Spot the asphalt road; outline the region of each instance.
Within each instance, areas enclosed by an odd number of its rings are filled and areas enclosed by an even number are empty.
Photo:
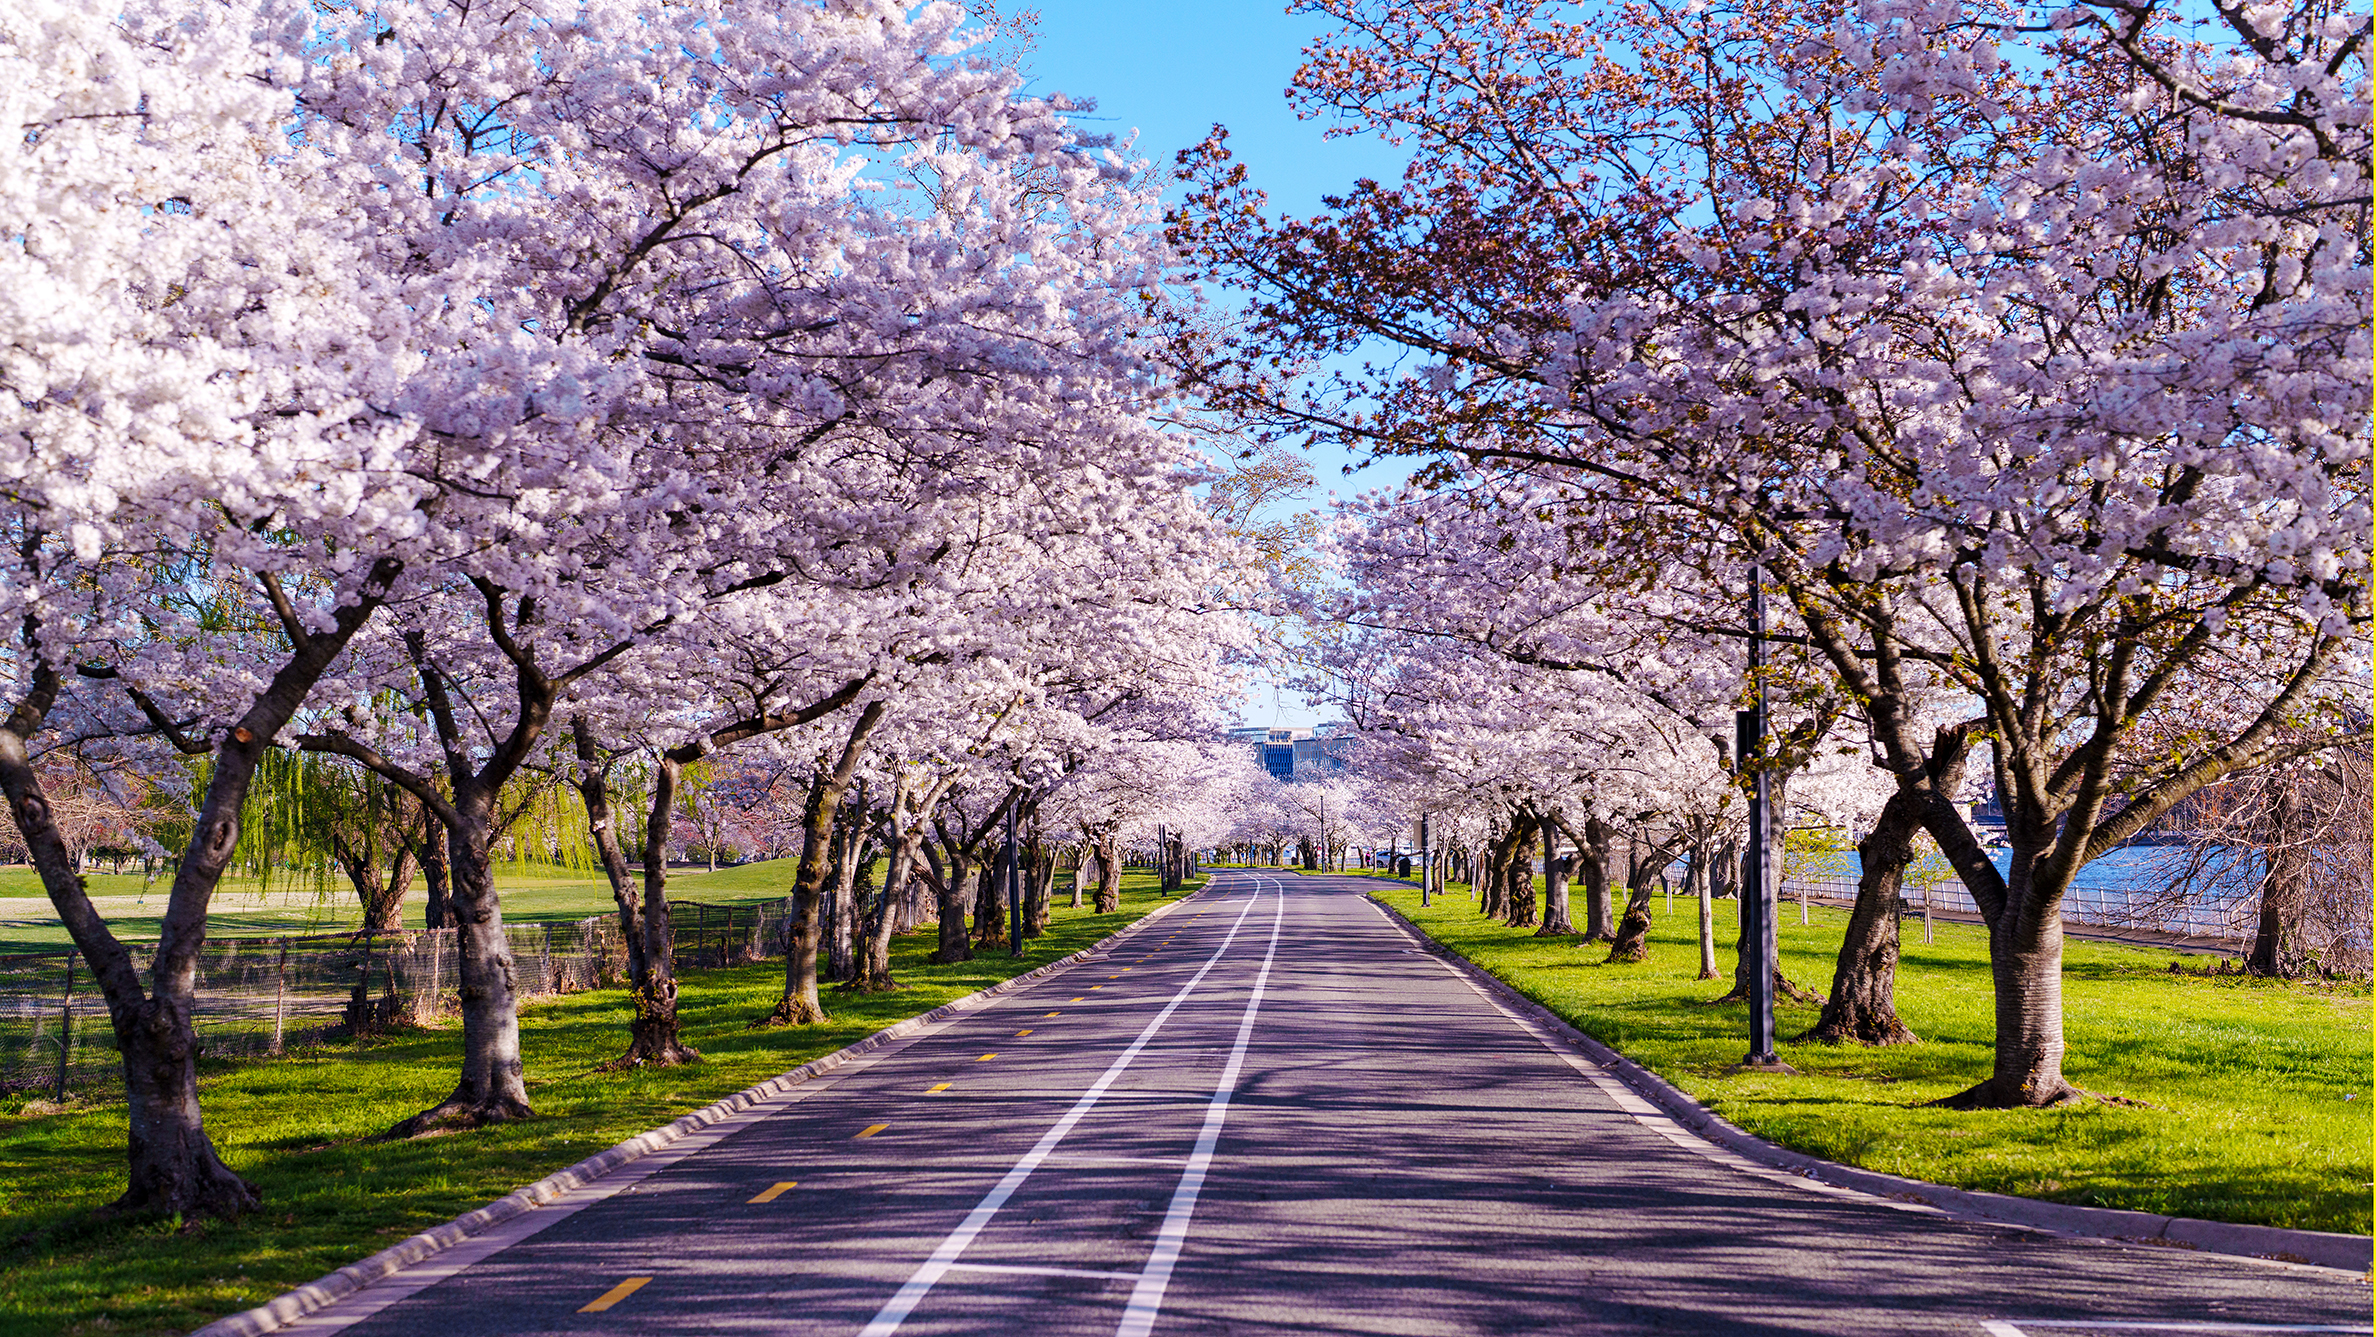
[[[1209,888],[1102,955],[844,1068],[785,1099],[300,1322],[297,1332],[366,1334],[1025,1333],[1930,1333],[2075,1337],[2180,1330],[2369,1332],[2368,1285],[2332,1272],[1971,1225],[1781,1183],[1710,1159],[1636,1118],[1366,904],[1355,880],[1218,873]]]

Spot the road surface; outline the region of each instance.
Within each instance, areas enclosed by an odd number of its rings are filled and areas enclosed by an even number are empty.
[[[1351,1333],[2050,1334],[2369,1332],[2370,1290],[2342,1274],[2175,1250],[2078,1241],[1900,1211],[1854,1195],[1820,1193],[1727,1167],[1639,1120],[1363,900],[1358,881],[1220,871],[1209,887],[1103,954],[801,1087],[794,1095],[305,1319],[293,1330],[364,1337],[559,1334]]]

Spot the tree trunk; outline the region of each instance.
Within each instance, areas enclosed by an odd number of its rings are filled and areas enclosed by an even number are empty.
[[[938,948],[930,959],[933,964],[952,964],[972,959],[973,954],[965,916],[975,871],[972,861],[961,851],[952,850],[946,874],[937,887],[938,919]]]
[[[261,755],[382,601],[402,567],[390,558],[375,561],[356,603],[338,608],[330,627],[306,633],[291,627],[291,653],[212,748],[214,765],[168,895],[145,994],[130,955],[92,905],[25,745],[42,730],[62,685],[39,643],[39,621],[28,614],[18,628],[30,685],[0,726],[0,788],[45,891],[106,999],[125,1073],[128,1165],[127,1190],[104,1212],[233,1217],[259,1204],[257,1190],[223,1164],[205,1130],[196,1091],[193,995],[211,898],[238,845],[240,811]],[[186,754],[209,749],[164,730]],[[282,594],[270,576],[261,578],[270,595]],[[155,719],[144,697],[133,697]]]
[[[196,954],[184,970],[155,972],[156,996],[143,992],[131,955],[108,931],[90,903],[24,744],[26,736],[37,731],[49,704],[41,700],[0,731],[0,781],[21,837],[52,901],[103,990],[124,1068],[128,1129],[128,1182],[124,1193],[102,1212],[234,1217],[260,1204],[257,1190],[223,1164],[204,1128],[195,1079],[197,1049],[189,1010]],[[196,829],[175,875],[175,897],[202,886],[211,894],[238,840],[237,813],[255,762],[250,754],[242,765],[218,766]],[[236,744],[227,741],[219,752],[230,753]]]
[[[795,884],[786,953],[786,981],[782,999],[762,1024],[809,1024],[825,1022],[817,975],[820,932],[819,918],[832,818],[847,790],[867,740],[885,712],[887,703],[880,700],[868,702],[855,722],[836,765],[828,772],[820,762],[805,815],[805,840]]]
[[[2265,977],[2292,978],[2304,973],[2305,955],[2300,944],[2299,925],[2304,888],[2300,798],[2285,780],[2276,778],[2262,841],[2264,865],[2255,938],[2245,963],[2249,973]]]
[[[665,753],[653,768],[651,805],[646,818],[641,907],[636,926],[641,949],[630,952],[631,1037],[627,1051],[608,1066],[615,1070],[644,1066],[665,1067],[700,1061],[701,1055],[682,1041],[678,1008],[678,986],[674,976],[673,916],[667,893],[666,844],[682,763]]]
[[[1856,902],[1837,958],[1833,983],[1819,1021],[1802,1039],[1882,1045],[1917,1043],[1918,1039],[1894,1011],[1894,974],[1900,955],[1900,918],[1897,912],[1905,871],[1914,855],[1913,839],[1921,828],[1923,803],[1916,795],[1893,793],[1878,815],[1873,828],[1858,846],[1861,870]]]
[[[2026,924],[2010,913],[1990,926],[1996,1028],[1992,1076],[1985,1081],[1934,1104],[1954,1109],[2049,1107],[2084,1100],[2090,1095],[2066,1081],[2061,1070],[2065,1047],[2061,999],[2063,934],[2058,908]]]
[[[892,977],[890,966],[890,944],[896,930],[910,879],[916,875],[921,833],[895,830],[886,877],[879,903],[858,919],[865,938],[850,987],[861,992],[889,991],[900,987]],[[895,799],[892,815],[896,821],[900,811]]]
[[[124,1063],[128,1120],[129,1169],[127,1190],[108,1210],[233,1217],[261,1203],[256,1189],[222,1163],[205,1130],[196,1087],[197,1048],[187,999],[142,999],[116,1023]],[[111,998],[111,1020],[117,1020]]]
[[[1109,831],[1105,836],[1099,852],[1099,882],[1095,898],[1095,911],[1100,914],[1115,913],[1119,908],[1122,873],[1118,833]]]
[[[447,853],[450,835],[433,813],[425,818],[418,858],[422,868],[426,886],[425,927],[434,930],[451,927],[451,900]]]
[[[1573,935],[1575,931],[1572,923],[1569,884],[1570,857],[1557,853],[1562,829],[1555,818],[1546,818],[1543,823],[1544,908],[1542,924],[1535,936]]]
[[[1642,878],[1630,890],[1626,906],[1606,960],[1610,963],[1636,963],[1649,959],[1648,935],[1654,921],[1650,903],[1653,892],[1649,878]]]
[[[450,832],[451,915],[456,932],[459,992],[463,1026],[461,1075],[453,1092],[436,1106],[396,1125],[384,1136],[395,1139],[528,1117],[533,1112],[525,1091],[518,1027],[516,970],[492,881],[491,853],[498,794],[473,776],[455,775],[453,806],[457,819]]]
[[[1036,831],[1024,842],[1023,883],[1025,894],[1023,923],[1025,938],[1039,937],[1045,932],[1051,912],[1051,895],[1054,877],[1054,854]]]
[[[348,876],[362,909],[359,936],[372,937],[392,935],[401,929],[401,907],[411,885],[415,855],[410,840],[398,840],[391,866],[384,878],[370,846],[359,847],[333,835],[333,856]]]
[[[1070,908],[1079,909],[1083,906],[1084,888],[1095,859],[1093,848],[1085,843],[1080,857],[1075,867],[1070,892]]]
[[[982,863],[973,900],[973,933],[975,947],[985,951],[1002,951],[1008,946],[1005,895],[1006,880],[1005,873],[1007,852],[1002,845],[997,852]]]
[[[1596,816],[1586,820],[1580,869],[1585,891],[1586,909],[1585,933],[1578,945],[1615,940],[1615,935],[1607,875],[1610,831]]]
[[[1522,817],[1515,824],[1516,840],[1506,865],[1507,889],[1506,923],[1512,927],[1532,927],[1537,924],[1538,902],[1533,876],[1533,848],[1542,824]]]
[[[356,847],[341,837],[332,836],[332,857],[349,879],[361,907],[360,925],[356,932],[357,937],[383,936],[396,930],[396,907],[387,903],[387,889],[377,862],[366,850]]]
[[[827,897],[825,978],[838,982],[852,980],[856,968],[855,913],[864,849],[863,817],[851,802],[841,805],[834,826],[831,889]]]

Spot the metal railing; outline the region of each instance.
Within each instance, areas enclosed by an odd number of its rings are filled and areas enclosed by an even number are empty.
[[[253,1058],[304,1048],[326,1039],[428,1022],[457,1011],[459,962],[453,929],[378,935],[340,934],[211,938],[200,953],[192,1019],[202,1059]],[[120,1091],[121,1069],[103,997],[78,951],[0,955],[0,1091]],[[616,918],[604,914],[566,923],[512,923],[505,927],[523,997],[545,997],[618,984],[625,973],[625,955]],[[788,900],[729,905],[687,901],[672,904],[677,969],[715,968],[780,955]],[[146,976],[153,954],[153,944],[132,944],[134,963]]]

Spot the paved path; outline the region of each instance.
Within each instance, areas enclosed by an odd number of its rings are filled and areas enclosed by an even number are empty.
[[[1630,1116],[1362,900],[1357,880],[1221,872],[1210,887],[1113,951],[837,1072],[693,1149],[639,1163],[582,1198],[317,1313],[296,1331],[465,1337],[470,1334],[1408,1333],[2082,1334],[2370,1330],[2367,1285],[2331,1272],[1971,1226],[1779,1183],[1716,1164]]]

